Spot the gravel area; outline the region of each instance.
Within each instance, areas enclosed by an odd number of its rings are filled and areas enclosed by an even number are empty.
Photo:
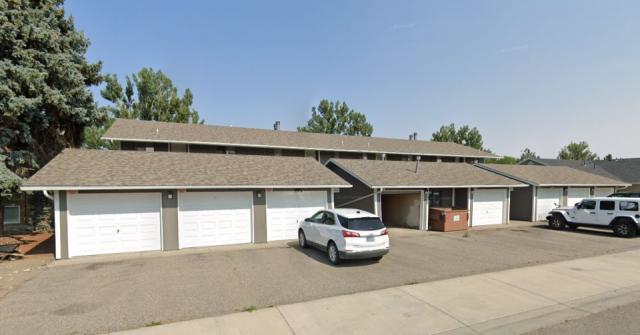
[[[553,231],[543,227],[513,226],[508,228],[479,230],[465,234],[461,232],[443,233],[396,229],[390,231],[392,250],[379,264],[369,261],[350,262],[338,267],[329,266],[324,254],[316,250],[299,250],[294,242],[284,243],[269,248],[162,254],[152,257],[114,259],[106,261],[60,264],[47,268],[42,274],[0,299],[3,306],[13,306],[0,312],[0,323],[7,334],[74,334],[99,333],[140,327],[157,322],[165,323],[230,313],[254,306],[258,308],[427,281],[617,252],[640,248],[640,238],[630,239],[614,238],[610,232],[568,231]]]

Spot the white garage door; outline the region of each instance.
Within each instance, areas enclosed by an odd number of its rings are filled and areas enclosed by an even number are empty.
[[[550,211],[562,205],[562,200],[563,188],[538,188],[537,192],[536,221],[544,221]]]
[[[178,195],[179,212],[178,216],[179,234],[179,248],[199,247],[231,244],[250,243],[252,239],[252,213],[253,197],[252,192],[183,192]]]
[[[597,197],[606,197],[614,193],[615,191],[613,187],[596,187],[594,190],[594,196]]]
[[[572,206],[586,198],[590,198],[590,188],[575,188],[570,187],[569,189],[568,187],[567,203],[568,207],[572,207]]]
[[[113,253],[161,250],[161,193],[78,193],[74,194],[68,193],[68,239],[69,257],[85,255],[93,255]]]
[[[327,191],[273,191],[267,193],[267,240],[271,241],[297,238],[297,230],[299,221],[311,216],[313,213],[326,208],[327,196]]]
[[[493,224],[500,224],[504,223],[503,217],[504,215],[504,202],[506,199],[506,190],[502,189],[479,189],[474,191],[472,213],[472,226],[488,225]]]

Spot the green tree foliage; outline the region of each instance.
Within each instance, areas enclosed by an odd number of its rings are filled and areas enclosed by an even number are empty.
[[[509,156],[504,156],[501,158],[496,158],[498,159],[493,158],[485,159],[485,163],[498,164],[512,164],[510,165],[516,164],[519,162],[515,157]]]
[[[156,71],[150,68],[143,68],[138,73],[126,76],[124,86],[120,84],[115,74],[106,75],[104,79],[106,85],[101,91],[101,96],[112,104],[101,108],[108,117],[85,130],[85,147],[99,149],[110,149],[113,144],[100,140],[101,137],[111,124],[114,118],[119,118],[184,123],[203,123],[197,111],[192,108],[193,98],[191,91],[187,88],[181,98],[171,79],[160,70]]]
[[[361,136],[370,136],[373,132],[373,126],[367,122],[365,115],[350,109],[346,102],[337,101],[333,103],[323,98],[318,106],[312,108],[312,116],[308,121],[306,126],[298,127],[298,131],[303,132],[308,132],[334,134]]]
[[[539,157],[537,154],[528,148],[525,148],[522,152],[519,161],[523,161],[529,159],[538,159]]]
[[[81,145],[84,128],[100,118],[100,112],[96,107],[89,87],[101,83],[101,63],[90,63],[84,58],[90,41],[76,29],[72,18],[65,16],[62,0],[0,0],[0,111],[0,158],[2,169],[10,169],[1,173],[0,192],[6,195],[7,187],[15,189],[16,178],[12,178],[13,173],[20,177],[28,177],[66,147],[74,147]]]
[[[613,161],[614,159],[612,155],[613,154],[608,153],[610,154],[608,154],[602,158],[604,159],[602,160],[609,161]]]
[[[452,142],[465,145],[476,149],[483,150],[483,143],[482,136],[476,127],[470,128],[469,126],[465,125],[457,129],[454,123],[449,124],[451,125],[444,125],[436,132],[432,134],[432,141],[443,142]]]
[[[583,141],[577,143],[573,142],[562,148],[559,153],[557,158],[567,160],[598,160],[598,155],[590,151],[588,143]]]

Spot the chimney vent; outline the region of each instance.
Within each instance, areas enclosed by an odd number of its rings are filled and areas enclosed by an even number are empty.
[[[417,140],[417,136],[418,134],[419,133],[415,132],[413,134],[413,140]]]
[[[415,171],[416,174],[418,171],[419,165],[420,159],[421,161],[421,156],[416,156],[416,160]]]
[[[273,129],[277,131],[278,130],[280,130],[280,121],[275,121],[274,126],[273,124]]]

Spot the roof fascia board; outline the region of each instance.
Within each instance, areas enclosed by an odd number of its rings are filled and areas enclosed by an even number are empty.
[[[425,188],[499,188],[522,187],[528,187],[529,185],[520,184],[516,185],[399,185],[389,186],[375,185],[374,188],[392,189],[411,188],[416,188],[420,189]]]
[[[120,141],[142,142],[161,143],[186,144],[230,146],[241,147],[262,148],[283,149],[309,150],[322,151],[351,152],[362,153],[398,154],[407,155],[422,155],[446,157],[457,157],[483,159],[499,159],[503,157],[499,156],[462,155],[448,154],[425,153],[405,152],[371,150],[336,149],[330,148],[318,148],[289,146],[275,146],[271,145],[249,144],[216,142],[187,141],[165,140],[154,140],[132,139],[128,138],[106,137],[102,136],[101,140]]]
[[[21,191],[41,191],[48,190],[52,191],[65,190],[145,190],[168,189],[289,189],[293,188],[300,189],[337,188],[351,188],[351,185],[250,185],[216,186],[208,185],[210,186],[176,185],[148,186],[101,186],[97,185],[93,186],[79,186],[75,185],[63,186],[36,185],[32,186],[22,186]]]

